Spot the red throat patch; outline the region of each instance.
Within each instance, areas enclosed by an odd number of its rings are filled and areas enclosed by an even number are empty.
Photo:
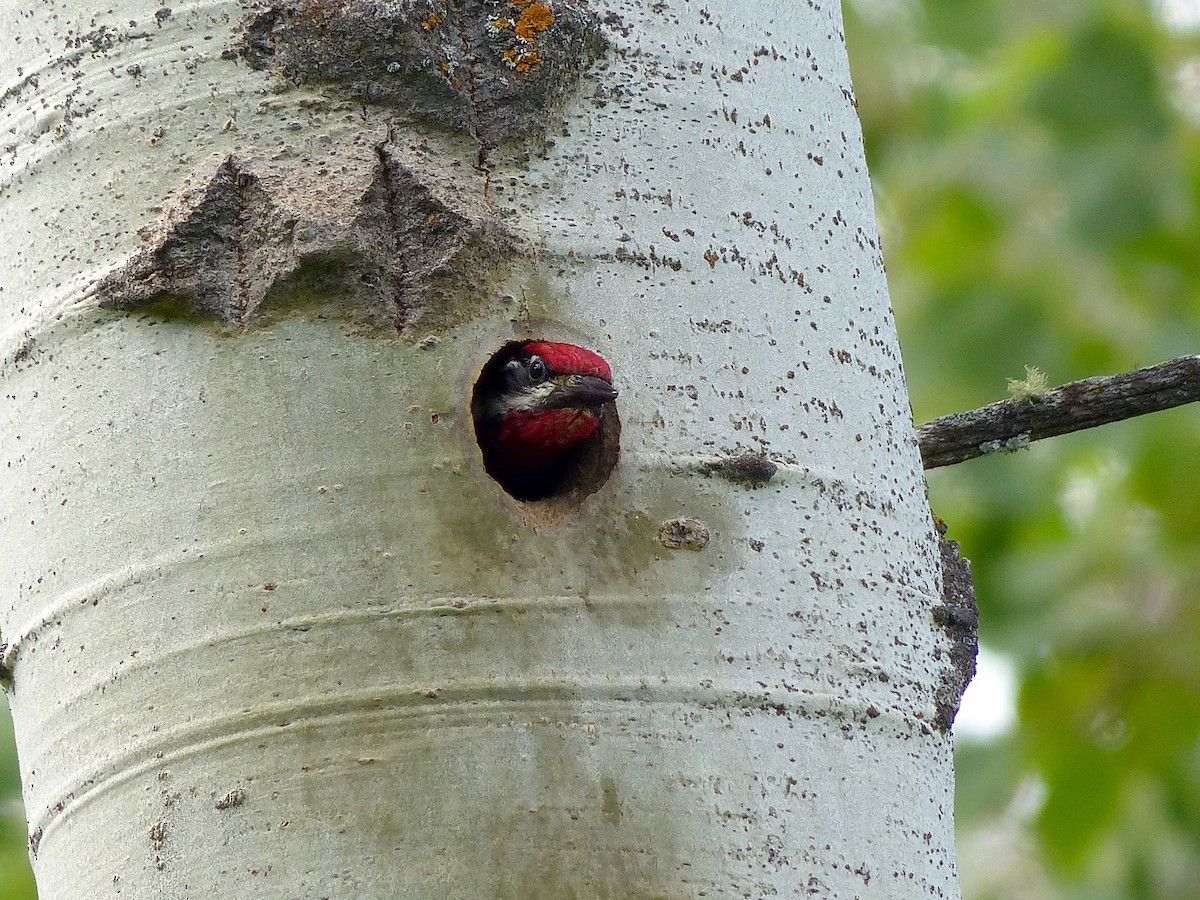
[[[498,442],[504,453],[503,459],[509,468],[519,471],[539,466],[591,435],[600,424],[600,420],[589,411],[577,409],[558,409],[539,412],[516,412],[506,416],[499,429]]]

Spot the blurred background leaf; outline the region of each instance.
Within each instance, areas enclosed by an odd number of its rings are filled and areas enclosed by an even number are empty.
[[[1200,1],[1181,0],[845,0],[846,29],[910,389],[918,422],[1005,397],[1005,380],[1038,365],[1054,383],[1122,371],[1200,350]],[[1039,444],[1016,456],[983,459],[930,473],[931,501],[974,563],[983,643],[1012,663],[1018,684],[1015,724],[985,738],[960,735],[956,751],[960,863],[966,900],[1196,900],[1200,887],[1200,410],[1187,407]],[[11,733],[5,706],[0,711],[0,900],[33,899]]]
[[[0,698],[0,900],[34,900],[36,893],[27,854],[27,831],[21,800],[20,783],[11,721],[6,700]]]

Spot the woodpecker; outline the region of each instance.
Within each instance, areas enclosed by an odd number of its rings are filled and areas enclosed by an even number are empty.
[[[542,499],[555,493],[572,465],[601,424],[605,406],[619,396],[612,384],[611,368],[603,358],[591,350],[567,343],[533,340],[508,344],[485,366],[474,392],[473,413],[486,470],[513,496],[522,500]]]

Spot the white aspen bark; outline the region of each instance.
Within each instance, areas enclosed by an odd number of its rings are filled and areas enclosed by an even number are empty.
[[[958,675],[938,616],[940,567],[886,289],[837,3],[762,2],[557,3],[497,2],[300,3],[271,13],[263,4],[4,3],[0,47],[0,351],[4,389],[0,410],[0,609],[36,876],[44,899],[117,897],[956,897],[950,733]],[[511,500],[483,473],[468,406],[480,365],[508,339],[562,337],[595,348],[613,365],[622,430],[616,471],[590,496],[530,505]],[[421,48],[391,64],[361,33]],[[446,95],[369,72],[446,78]]]

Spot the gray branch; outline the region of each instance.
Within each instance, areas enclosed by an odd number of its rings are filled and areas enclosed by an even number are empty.
[[[917,428],[924,469],[949,465],[994,452],[1010,452],[1027,446],[1030,442],[1118,421],[1200,400],[1200,356],[1185,356],[1123,374],[1084,379],[1047,390],[1030,399],[1009,399],[976,409],[939,418]]]

